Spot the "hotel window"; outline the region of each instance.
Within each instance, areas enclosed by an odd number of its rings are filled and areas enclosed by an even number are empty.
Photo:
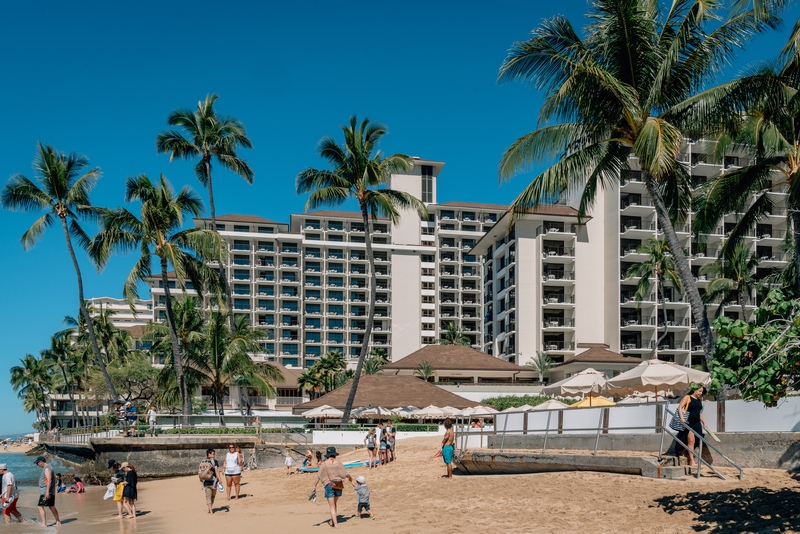
[[[429,203],[433,202],[433,166],[424,165],[421,167],[422,183],[422,196],[421,201],[424,203]]]
[[[434,303],[434,296],[422,296],[422,303]]]
[[[422,289],[425,290],[431,290],[435,289],[434,283],[432,282],[422,282]]]

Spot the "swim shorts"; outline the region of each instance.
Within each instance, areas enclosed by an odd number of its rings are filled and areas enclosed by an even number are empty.
[[[362,510],[370,511],[370,504],[368,503],[358,503],[358,508],[357,513],[360,514],[361,514]]]
[[[445,464],[451,464],[453,459],[454,449],[454,445],[449,445],[442,448],[442,457]]]
[[[48,506],[46,507],[55,506],[55,495],[50,495],[50,497],[46,499],[44,495],[40,495],[39,501],[37,506],[43,507]]]

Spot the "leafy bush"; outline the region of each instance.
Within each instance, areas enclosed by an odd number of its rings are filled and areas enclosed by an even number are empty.
[[[434,424],[397,424],[393,426],[397,432],[436,432],[439,430],[439,426]]]
[[[224,435],[229,434],[252,435],[256,435],[256,429],[251,427],[203,427],[201,428],[188,428],[180,429],[174,428],[161,430],[161,433],[166,434],[182,434],[205,435]],[[281,428],[267,428],[261,430],[262,434],[267,433],[281,433]]]
[[[501,411],[511,407],[517,407],[525,405],[536,406],[550,400],[550,397],[545,396],[518,395],[514,396],[504,396],[485,399],[482,402],[495,408],[496,409]],[[573,404],[578,401],[570,399],[558,399],[562,402],[568,405]]]

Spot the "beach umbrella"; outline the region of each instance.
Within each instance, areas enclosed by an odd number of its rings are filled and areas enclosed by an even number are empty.
[[[517,407],[510,407],[502,411],[501,413],[519,412],[523,412],[528,411],[535,409],[535,408],[527,404]]]
[[[493,415],[499,413],[499,411],[489,406],[480,405],[473,408],[469,408],[463,411],[462,412],[462,416],[478,416]]]
[[[606,389],[607,385],[607,381],[604,373],[591,368],[588,368],[572,376],[543,388],[543,392],[548,394],[565,395],[576,395],[581,394],[588,395],[589,401],[589,405],[591,405],[593,396],[600,393]]]
[[[550,399],[532,408],[532,410],[541,411],[546,410],[550,410],[562,408],[566,408],[569,406],[562,402],[555,399]]]
[[[421,419],[430,418],[442,418],[446,417],[445,413],[439,408],[430,404],[429,406],[425,407],[413,412],[413,417]]]
[[[609,380],[608,385],[610,389],[609,393],[620,396],[636,392],[652,392],[657,395],[659,388],[677,390],[688,388],[692,382],[705,385],[710,382],[710,373],[705,372],[663,361],[656,359],[648,359],[635,367]]]
[[[614,402],[604,397],[587,397],[582,400],[576,403],[569,406],[569,408],[592,407],[612,406],[616,404]]]
[[[672,393],[669,391],[659,391],[657,397],[655,392],[651,391],[647,391],[645,392],[635,392],[616,403],[619,404],[632,404],[652,402],[659,400],[663,400],[667,397],[673,397]],[[613,390],[611,390],[612,394]]]
[[[447,406],[440,408],[444,414],[448,417],[458,416],[461,415],[462,411],[456,408],[450,407],[451,406]]]
[[[410,414],[419,408],[411,406],[407,406],[405,407],[397,407],[391,410],[394,415],[398,415],[402,417],[406,417],[410,415]]]
[[[383,407],[373,407],[369,406],[359,409],[357,412],[356,418],[386,418],[391,417],[395,413],[391,410]]]
[[[322,405],[322,406],[312,409],[303,413],[302,416],[305,418],[338,418],[343,416],[343,411],[328,405]]]

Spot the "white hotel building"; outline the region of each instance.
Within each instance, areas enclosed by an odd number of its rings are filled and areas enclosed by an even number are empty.
[[[600,192],[590,218],[579,226],[575,209],[566,204],[545,206],[519,219],[513,229],[508,226],[507,206],[464,202],[436,203],[436,184],[444,163],[416,158],[411,174],[392,176],[389,187],[411,193],[427,205],[431,218],[423,220],[414,212],[403,213],[398,225],[380,219],[374,222],[371,238],[376,259],[377,283],[376,321],[369,347],[385,349],[393,362],[439,339],[447,323],[453,320],[470,339],[473,347],[522,365],[540,349],[567,364],[591,344],[602,344],[633,359],[648,356],[664,320],[655,297],[638,304],[631,299],[638,281],[625,276],[628,266],[645,258],[635,248],[652,236],[660,236],[654,210],[635,169],[623,178],[620,186]],[[218,229],[230,248],[226,267],[233,294],[234,312],[249,316],[252,323],[267,330],[270,336],[257,360],[277,362],[290,367],[307,367],[328,350],[338,350],[354,361],[363,343],[367,311],[369,275],[363,222],[359,213],[319,211],[291,215],[288,224],[250,215],[217,216]],[[699,363],[702,355],[688,305],[673,288],[666,288],[668,335],[658,348],[658,357],[684,364]],[[746,240],[761,260],[760,275],[786,263],[778,247],[786,231],[785,193],[775,192],[776,207],[766,224],[761,224]],[[708,281],[696,271],[713,261],[736,219],[731,214],[718,231],[693,244],[687,222],[680,232],[702,292]],[[701,142],[685,145],[684,158],[696,185],[739,163],[737,157],[726,157],[723,165],[707,163],[712,148]],[[150,281],[156,321],[164,316],[162,283],[156,278]],[[198,218],[195,225],[208,228],[211,219]],[[738,307],[726,306],[723,313],[737,315]],[[748,312],[756,305],[752,295],[748,297]]]

